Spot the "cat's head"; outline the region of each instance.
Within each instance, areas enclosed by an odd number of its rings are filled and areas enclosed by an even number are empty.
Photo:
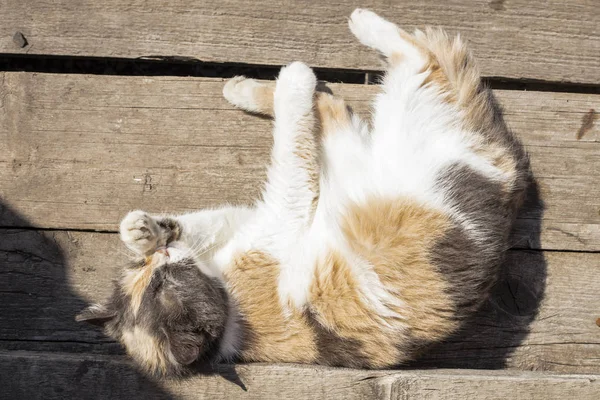
[[[191,253],[176,242],[158,250],[144,260],[125,269],[120,279],[116,280],[113,294],[105,302],[90,306],[75,318],[79,321],[84,321],[103,326],[107,334],[122,343],[128,352],[145,371],[161,375],[178,374],[186,371],[186,367],[200,359],[207,359],[214,355],[224,332],[228,313],[227,296],[219,281],[202,273],[195,260],[187,255]]]

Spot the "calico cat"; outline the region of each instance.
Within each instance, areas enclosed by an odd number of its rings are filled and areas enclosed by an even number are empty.
[[[176,216],[151,215],[140,210],[129,213],[120,224],[122,242],[144,259],[125,269],[108,301],[87,308],[76,319],[102,324],[111,337],[120,341],[135,360],[148,371],[161,374],[182,373],[195,361],[297,362],[361,368],[385,368],[411,361],[424,349],[456,332],[488,297],[508,245],[508,235],[525,190],[528,159],[517,139],[507,130],[489,90],[483,87],[475,64],[463,41],[433,29],[409,34],[368,10],[356,9],[349,19],[350,29],[361,43],[378,51],[386,61],[386,74],[374,103],[372,127],[350,112],[341,98],[317,92],[314,71],[298,61],[283,68],[274,86],[238,76],[225,85],[224,96],[235,106],[251,112],[274,115],[274,145],[264,194],[254,207],[226,207]]]

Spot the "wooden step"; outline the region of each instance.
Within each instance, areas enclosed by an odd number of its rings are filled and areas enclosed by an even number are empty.
[[[270,121],[245,114],[227,104],[221,94],[223,83],[221,79],[197,78],[98,76],[0,72],[0,196],[5,204],[22,217],[11,221],[12,212],[0,214],[0,226],[6,226],[115,231],[119,220],[131,209],[178,212],[225,203],[250,203],[259,195],[271,146]],[[512,243],[517,248],[600,251],[600,125],[593,123],[577,138],[591,109],[600,110],[600,95],[544,92],[500,91],[495,92],[504,106],[507,122],[523,140],[530,153],[538,190],[520,216]],[[376,86],[331,84],[331,89],[348,100],[358,113],[368,117],[370,100],[378,90]]]
[[[597,292],[600,279],[600,253],[549,252],[514,250],[509,252],[505,265],[506,277],[491,299],[465,331],[427,354],[415,367],[433,367],[540,370],[564,373],[600,373],[600,328],[596,321],[600,316],[600,297]],[[101,354],[122,354],[120,346],[108,339],[100,329],[74,321],[74,316],[90,302],[103,300],[112,290],[111,280],[117,276],[117,271],[126,261],[125,249],[116,234],[67,231],[38,231],[14,229],[0,229],[0,349],[15,350],[90,352]]]
[[[443,2],[431,0],[389,2],[385,0],[364,0],[359,3],[335,0],[325,2],[318,0],[275,2],[232,0],[180,0],[173,2],[158,0],[79,0],[75,8],[70,1],[3,0],[0,16],[0,53],[167,59],[174,58],[221,62],[281,65],[296,60],[302,60],[314,66],[347,69],[375,69],[381,67],[376,55],[359,44],[347,28],[347,19],[357,4],[364,8],[370,8],[407,29],[429,25],[442,26],[453,33],[459,32],[470,42],[486,76],[574,82],[596,84],[600,75],[600,14],[593,0],[510,0],[456,0]]]
[[[178,381],[172,381],[151,379],[138,373],[130,363],[122,358],[79,354],[20,352],[0,351],[0,394],[6,399],[50,400],[55,399],[182,399],[255,399],[259,400],[312,399],[383,399],[432,399],[440,400],[497,399],[562,400],[567,399],[596,400],[600,391],[600,375],[566,375],[530,372],[471,370],[401,370],[373,371],[327,368],[289,364],[285,365],[219,365],[209,372]]]

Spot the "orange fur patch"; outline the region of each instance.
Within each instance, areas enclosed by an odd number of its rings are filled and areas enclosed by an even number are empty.
[[[329,134],[341,128],[349,126],[351,122],[351,114],[343,99],[324,92],[317,92],[316,106],[321,128],[321,133],[322,137],[326,137]]]
[[[318,322],[342,340],[346,339],[360,344],[358,357],[368,360],[370,367],[379,368],[394,365],[399,360],[400,350],[396,343],[399,332],[385,328],[382,320],[363,300],[357,283],[346,260],[336,252],[330,252],[317,264],[313,284],[310,290],[310,309]],[[332,343],[331,345],[335,346],[340,344]]]
[[[393,200],[373,199],[362,205],[353,207],[348,210],[342,226],[346,239],[354,252],[370,262],[387,290],[399,298],[403,304],[402,308],[390,307],[403,316],[403,321],[410,329],[410,337],[418,340],[433,341],[440,340],[456,329],[457,325],[453,320],[454,313],[453,300],[446,294],[449,284],[430,260],[430,252],[451,225],[448,217],[440,212],[429,209],[411,200]]]
[[[423,82],[423,86],[432,85],[436,86],[440,90],[440,94],[444,97],[447,102],[452,103],[456,103],[456,97],[451,85],[447,77],[435,58],[432,55],[432,57],[427,65],[424,69],[424,71],[429,71],[428,75]]]
[[[126,269],[121,279],[121,287],[125,293],[131,297],[131,310],[135,316],[136,315],[141,304],[142,297],[151,279],[154,268],[150,258],[147,258],[146,262],[142,267],[134,269]]]
[[[246,348],[242,350],[242,358],[247,361],[280,362],[291,362],[310,363],[315,361],[317,357],[317,351],[313,332],[304,315],[292,307],[286,312],[280,304],[278,292],[279,263],[268,254],[258,251],[250,251],[236,257],[231,268],[225,274],[225,279],[247,328]]]
[[[417,49],[425,56],[427,56],[428,51],[427,47],[414,36],[405,31],[401,29],[398,29],[398,32],[401,38],[407,42]],[[388,59],[388,63],[392,66],[396,65],[404,61],[405,55],[400,52],[393,52]]]
[[[457,329],[454,302],[448,294],[449,284],[432,261],[432,250],[453,225],[446,215],[406,199],[389,200],[372,199],[362,205],[350,207],[342,222],[343,232],[353,253],[369,262],[384,288],[399,301],[386,304],[390,312],[384,316],[378,314],[361,292],[361,285],[354,274],[348,260],[336,251],[330,251],[317,262],[309,296],[309,313],[322,328],[336,337],[341,342],[331,341],[330,346],[343,346],[343,342],[352,343],[352,350],[365,366],[376,368],[388,367],[411,359],[417,346],[442,340]],[[281,306],[277,289],[280,270],[279,262],[263,252],[251,251],[237,256],[225,276],[229,290],[248,331],[246,348],[241,351],[244,361],[314,362],[318,360],[327,364],[328,359],[321,359],[316,341],[316,326],[311,324],[306,314],[290,305],[288,309]]]
[[[260,113],[265,115],[272,116],[274,108],[274,91],[275,83],[264,83],[253,88],[253,98],[255,102]]]
[[[430,61],[424,70],[430,70],[431,74],[426,81],[441,85],[442,89],[451,92],[453,100],[461,107],[467,107],[471,105],[480,88],[480,76],[471,55],[466,46],[459,38],[450,39],[445,32],[439,29],[428,29],[424,32],[420,31],[416,31],[415,36],[416,40],[426,49]]]
[[[361,292],[360,285],[352,271],[348,260],[336,251],[331,251],[317,263],[313,283],[310,289],[310,311],[322,326],[342,340],[360,344],[356,349],[358,358],[368,361],[366,366],[374,368],[389,367],[411,359],[418,345],[439,341],[457,329],[458,323],[455,319],[454,301],[447,293],[450,284],[431,261],[431,251],[451,226],[451,222],[445,214],[425,207],[413,201],[405,199],[390,200],[372,199],[362,205],[349,208],[341,224],[346,239],[352,251],[370,264],[387,292],[398,300],[395,304],[386,304],[390,312],[383,316],[371,307]]]
[[[303,167],[308,175],[307,185],[312,195],[311,203],[311,207],[309,212],[311,221],[317,208],[320,191],[320,168],[318,160],[318,152],[316,143],[316,139],[313,132],[303,134],[296,140],[296,147],[294,154],[303,161],[302,169]]]
[[[167,362],[164,350],[157,339],[139,326],[135,326],[133,329],[124,331],[121,337],[121,341],[124,345],[128,353],[139,362],[143,363],[144,368],[148,371],[154,373],[159,372],[164,374],[167,369]]]

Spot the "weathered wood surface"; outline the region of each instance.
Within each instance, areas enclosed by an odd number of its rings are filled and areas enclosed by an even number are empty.
[[[292,2],[228,0],[180,1],[149,0],[141,2],[136,0],[81,0],[75,8],[72,1],[2,0],[0,18],[0,52],[9,53],[88,56],[101,57],[181,57],[208,61],[281,65],[299,59],[314,66],[353,69],[374,69],[380,66],[374,54],[359,45],[347,28],[347,18],[356,6],[371,8],[408,29],[439,24],[454,33],[459,32],[470,41],[485,75],[489,76],[589,83],[597,83],[600,75],[600,14],[593,0],[510,0],[456,0],[440,2],[436,0],[421,0],[417,2],[368,0],[357,3],[338,0],[324,2],[319,0]]]
[[[194,78],[63,75],[5,72],[0,75],[0,197],[35,226],[45,228],[115,230],[121,217],[130,209],[141,208],[153,211],[183,211],[227,202],[248,203],[258,196],[271,143],[270,122],[233,109],[221,96],[223,83],[220,79]],[[519,219],[513,242],[516,247],[600,251],[600,124],[594,122],[580,139],[576,139],[584,118],[591,109],[600,110],[600,96],[588,94],[500,91],[495,93],[504,105],[507,123],[521,136],[531,154],[533,169],[546,207],[543,213],[538,202],[532,201]],[[368,101],[378,89],[373,85],[329,85],[335,92],[343,96],[363,115],[368,114]],[[20,226],[6,214],[0,216],[0,226]]]
[[[600,315],[600,297],[597,290],[600,277],[600,253],[569,253],[514,250],[508,253],[505,280],[498,287],[492,299],[463,333],[431,352],[415,366],[466,368],[504,368],[526,370],[542,370],[567,373],[600,373],[600,327],[595,324]],[[2,229],[0,235],[0,349],[81,352],[112,354],[122,353],[119,346],[107,339],[98,328],[74,322],[74,315],[90,302],[102,300],[111,290],[111,282],[126,259],[124,246],[120,244],[116,234],[63,231],[42,231]]]
[[[376,400],[411,399],[447,400],[454,399],[499,399],[561,400],[566,399],[595,400],[600,390],[600,375],[555,375],[537,372],[429,370],[383,371],[365,371],[294,365],[252,365],[220,366],[216,373],[197,376],[179,381],[155,381],[140,375],[127,360],[99,356],[0,351],[0,397],[8,399],[112,399],[116,400],[137,398],[152,399],[245,399],[276,400],[299,399],[372,399]]]

